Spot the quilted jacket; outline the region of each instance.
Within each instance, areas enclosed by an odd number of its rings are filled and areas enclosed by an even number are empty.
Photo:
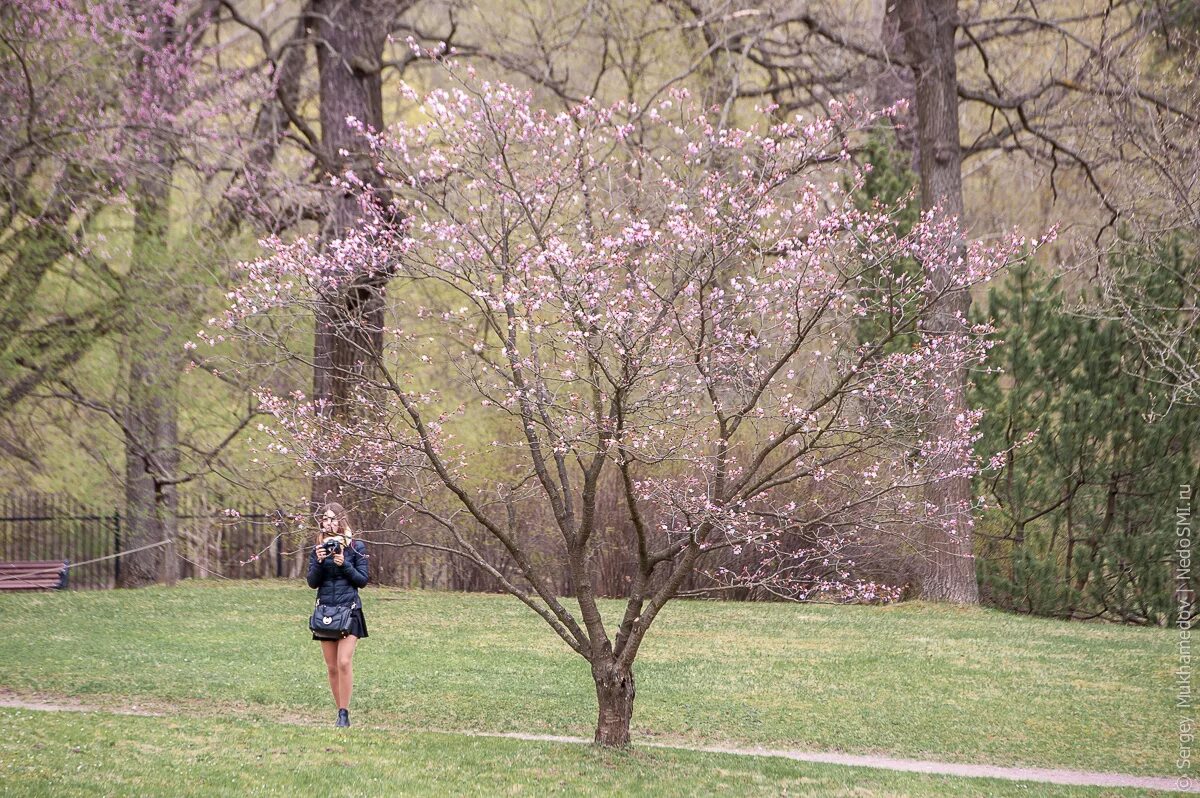
[[[361,608],[362,604],[357,589],[366,586],[368,579],[368,558],[364,543],[356,540],[344,550],[345,558],[344,564],[340,566],[336,565],[331,554],[322,562],[317,561],[315,548],[310,552],[307,579],[307,584],[318,591],[317,598],[318,603],[330,605],[347,605],[354,604]]]

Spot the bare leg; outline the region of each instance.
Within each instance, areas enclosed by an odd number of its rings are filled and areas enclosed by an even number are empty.
[[[340,687],[341,687],[338,663],[338,648],[341,641],[335,640],[321,640],[322,651],[327,668],[327,674],[336,707],[340,708],[344,706],[341,701]]]
[[[356,636],[350,635],[337,641],[336,654],[337,671],[340,689],[340,700],[337,708],[349,708],[353,684],[352,660],[358,639]]]

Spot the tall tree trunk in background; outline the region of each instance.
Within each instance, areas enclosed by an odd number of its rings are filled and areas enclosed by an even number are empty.
[[[360,134],[350,128],[346,120],[350,116],[376,129],[383,129],[381,65],[390,22],[404,4],[386,0],[315,0],[312,5],[311,27],[315,38],[319,76],[319,111],[323,152],[329,172],[339,176],[352,169],[367,185],[379,185]],[[324,304],[315,322],[313,399],[327,401],[328,411],[336,415],[349,413],[346,399],[359,376],[372,370],[372,354],[382,352],[382,291],[385,277],[375,276],[361,280],[341,295]],[[368,495],[356,495],[325,475],[313,478],[311,499],[315,507],[335,497],[351,511],[358,528],[377,529],[379,520]],[[347,191],[331,197],[323,236],[327,241],[337,239],[356,226],[364,216],[357,196]]]
[[[914,80],[922,210],[935,209],[941,218],[955,217],[962,223],[964,211],[961,171],[962,160],[959,133],[955,35],[958,25],[957,0],[894,0],[899,33]],[[926,489],[925,501],[936,507],[942,518],[951,522],[958,535],[951,535],[933,526],[926,539],[921,594],[926,600],[978,603],[978,589],[973,558],[970,479],[963,477],[937,481]],[[928,330],[955,330],[963,328],[971,302],[968,290],[948,292],[935,306],[924,327]],[[950,375],[950,397],[935,411],[939,420],[933,430],[936,437],[955,438],[951,426],[955,417],[966,410],[965,393],[967,377],[965,367]],[[937,267],[929,275],[936,290],[943,291],[951,275]]]
[[[169,545],[130,557],[129,567],[122,569],[122,584],[132,587],[158,580],[173,582],[179,572],[174,550],[178,525],[178,498],[175,480],[182,476],[178,431],[179,390],[184,358],[181,339],[172,331],[194,329],[188,319],[198,308],[180,278],[169,243],[170,200],[178,152],[177,123],[172,116],[182,103],[204,101],[180,90],[179,77],[192,73],[192,49],[206,34],[221,4],[207,0],[194,6],[186,23],[163,11],[162,2],[144,2],[140,9],[145,21],[131,93],[135,113],[147,116],[131,127],[146,131],[131,138],[139,159],[139,175],[129,188],[134,198],[133,264],[126,295],[130,309],[127,320],[128,395],[124,413],[126,461],[126,513],[129,532],[126,549],[166,540]],[[249,148],[206,232],[208,243],[229,240],[253,217],[253,204],[246,199],[245,188],[271,184],[269,179],[258,180],[273,167],[276,154],[289,126],[289,113],[300,103],[300,89],[308,61],[303,43],[308,31],[310,2],[303,7],[288,42],[274,62],[274,96],[266,100],[256,116]]]
[[[126,550],[166,540],[166,546],[130,555],[122,572],[123,587],[141,586],[161,579],[173,583],[176,562],[169,554],[174,545],[177,523],[177,498],[175,486],[165,481],[177,473],[179,462],[177,419],[180,365],[178,348],[171,345],[176,289],[170,268],[168,235],[170,195],[174,162],[174,144],[164,131],[172,124],[166,121],[161,128],[137,132],[131,146],[141,149],[140,172],[131,187],[134,209],[131,273],[128,283],[127,357],[128,367],[125,419],[125,472]],[[131,95],[146,104],[141,108],[167,108],[170,89],[165,85],[164,66],[153,57],[174,46],[175,20],[154,4],[149,4],[145,20],[147,36],[139,56]]]

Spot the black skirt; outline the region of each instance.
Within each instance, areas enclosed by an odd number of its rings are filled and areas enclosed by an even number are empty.
[[[354,636],[360,639],[368,637],[367,628],[364,615],[361,608],[357,608],[351,612],[351,623],[347,636]],[[313,633],[312,640],[321,640],[329,638],[319,638]]]

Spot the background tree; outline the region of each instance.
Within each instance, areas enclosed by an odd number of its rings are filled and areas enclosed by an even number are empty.
[[[895,5],[908,64],[913,73],[919,159],[921,209],[958,226],[959,249],[965,254],[965,210],[962,186],[962,159],[958,118],[956,40],[958,25],[957,0],[897,0]],[[974,523],[969,478],[960,476],[930,484],[926,500],[938,508],[944,523],[931,527],[923,553],[928,564],[921,577],[921,596],[933,600],[947,600],[963,603],[978,603],[971,531]],[[969,291],[947,292],[924,323],[934,330],[958,331],[966,324],[971,300]],[[934,417],[947,427],[936,431],[941,436],[949,435],[955,419],[967,411],[965,396],[967,373],[964,367],[949,376],[949,391],[938,399],[946,402],[946,408],[935,410]],[[953,281],[954,264],[939,261],[922,264],[939,293]]]
[[[1102,293],[1093,304],[1092,314],[1099,318],[1120,317],[1139,346],[1148,371],[1156,375],[1160,391],[1169,390],[1173,402],[1193,406],[1200,404],[1200,356],[1196,349],[1195,330],[1200,323],[1200,258],[1195,257],[1195,231],[1200,229],[1200,194],[1196,189],[1200,172],[1200,95],[1194,82],[1182,77],[1194,75],[1200,67],[1200,10],[1192,3],[1147,4],[1143,15],[1157,33],[1149,60],[1159,72],[1180,76],[1191,88],[1175,97],[1189,141],[1160,156],[1159,161],[1171,174],[1171,192],[1158,194],[1143,216],[1145,220],[1135,228],[1141,237],[1131,246],[1122,240],[1115,256],[1101,263],[1097,270]],[[1146,250],[1161,250],[1155,257],[1146,257]],[[1138,195],[1142,187],[1133,185],[1130,190]]]
[[[352,230],[363,230],[366,214],[354,185],[345,181],[347,176],[371,186],[378,201],[386,204],[386,193],[359,130],[362,124],[375,131],[387,126],[382,89],[385,69],[390,64],[402,73],[406,64],[389,60],[392,31],[416,4],[413,0],[372,0],[365,2],[345,0],[315,0],[307,13],[315,50],[319,84],[319,141],[315,146],[317,171],[326,187],[320,222],[324,244],[332,248]],[[383,350],[385,325],[383,295],[390,275],[387,269],[359,273],[355,282],[330,284],[322,305],[316,309],[312,362],[312,396],[323,412],[349,425],[358,405],[354,397],[375,382],[370,373]],[[331,470],[312,473],[310,505],[317,508],[334,496],[351,510],[357,530],[370,530],[378,538],[390,538],[383,515],[370,492],[355,490],[362,480],[344,480]],[[392,551],[381,551],[375,562],[376,573],[387,574],[393,562]]]
[[[126,125],[119,143],[134,165],[127,184],[131,207],[130,258],[125,294],[127,311],[122,327],[124,332],[125,394],[123,403],[95,401],[69,383],[64,396],[105,413],[120,425],[125,444],[125,524],[131,548],[162,540],[173,545],[177,537],[179,487],[209,471],[212,461],[257,414],[252,405],[234,418],[228,431],[210,449],[193,448],[185,461],[180,436],[180,387],[185,361],[184,332],[201,320],[205,295],[223,280],[218,268],[229,253],[226,240],[239,230],[238,212],[262,204],[249,177],[262,165],[246,166],[249,158],[271,158],[279,135],[256,124],[246,128],[217,121],[249,101],[264,109],[275,106],[281,95],[256,80],[259,64],[252,61],[250,69],[222,68],[220,53],[226,48],[215,32],[228,5],[214,2],[181,3],[152,1],[130,5],[118,31],[134,65],[126,77],[123,100]],[[173,583],[178,565],[172,549],[144,551],[129,557],[121,575],[126,586],[138,586],[160,579]],[[172,217],[192,217],[196,225],[172,223]],[[215,282],[203,272],[218,272]]]

